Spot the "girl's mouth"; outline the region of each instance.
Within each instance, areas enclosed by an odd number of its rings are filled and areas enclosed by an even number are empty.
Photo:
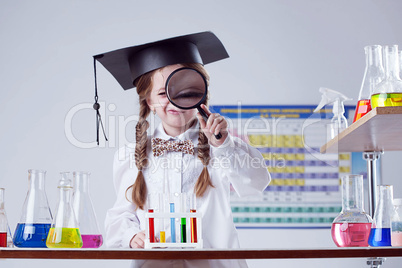
[[[168,113],[174,115],[178,115],[182,113],[182,112],[175,110],[172,109],[168,110]]]

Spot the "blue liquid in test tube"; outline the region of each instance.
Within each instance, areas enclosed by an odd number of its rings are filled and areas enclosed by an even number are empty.
[[[172,243],[176,243],[176,239],[175,224],[175,218],[171,218],[171,241]],[[172,213],[176,212],[175,211],[174,203],[170,203],[170,212]]]

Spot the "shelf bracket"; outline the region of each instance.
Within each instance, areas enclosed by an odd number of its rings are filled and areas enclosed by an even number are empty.
[[[377,198],[377,191],[376,187],[377,185],[376,160],[378,160],[383,152],[363,152],[363,159],[367,161],[367,176],[369,189],[368,193],[369,201],[369,212],[371,217],[374,217],[375,210]]]

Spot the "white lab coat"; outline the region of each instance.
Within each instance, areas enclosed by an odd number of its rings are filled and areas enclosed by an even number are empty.
[[[230,184],[240,196],[253,195],[260,195],[270,182],[270,176],[259,151],[249,146],[238,138],[229,135],[223,144],[219,147],[211,147],[211,160],[208,166],[209,173],[214,187],[207,190],[203,197],[197,199],[197,212],[202,212],[202,231],[203,247],[220,249],[239,248],[239,243],[237,233],[233,223],[230,202]],[[113,168],[115,190],[117,195],[117,199],[113,207],[107,211],[105,223],[106,230],[105,243],[107,247],[124,248],[130,248],[130,241],[135,234],[145,229],[145,212],[141,209],[136,210],[136,206],[126,199],[126,189],[135,181],[138,171],[135,165],[134,154],[134,146],[126,146],[118,150],[115,155]],[[159,157],[153,157],[151,147],[151,138],[149,135],[147,152],[148,158],[148,167],[143,171],[147,186],[148,193],[163,193],[163,179],[167,176],[171,193],[193,193],[195,184],[204,166],[197,156],[196,147],[198,143],[199,129],[199,123],[177,137],[168,136],[160,123],[155,131],[153,137],[169,140],[183,140],[191,139],[195,146],[195,155],[184,154],[180,152],[169,152]],[[150,260],[135,260],[132,267],[186,267],[247,267],[245,260],[166,260],[162,261]],[[162,162],[167,160],[169,169],[162,168]],[[170,240],[169,234],[166,232],[166,241]],[[131,191],[127,191],[127,196],[131,198]]]

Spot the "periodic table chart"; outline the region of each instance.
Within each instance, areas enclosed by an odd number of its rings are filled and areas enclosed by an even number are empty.
[[[340,179],[344,174],[359,173],[365,175],[365,163],[360,153],[320,154],[320,147],[327,142],[329,131],[329,123],[332,116],[332,107],[326,107],[319,113],[313,113],[316,106],[308,105],[275,105],[219,106],[215,105],[211,107],[213,111],[222,114],[227,120],[229,125],[228,129],[231,134],[240,138],[260,151],[264,158],[265,163],[271,175],[271,182],[261,196],[239,197],[233,189],[231,196],[231,203],[233,218],[236,228],[329,228],[332,222],[341,210],[341,190]],[[345,115],[350,124],[353,119],[354,111],[354,106],[345,106]]]

